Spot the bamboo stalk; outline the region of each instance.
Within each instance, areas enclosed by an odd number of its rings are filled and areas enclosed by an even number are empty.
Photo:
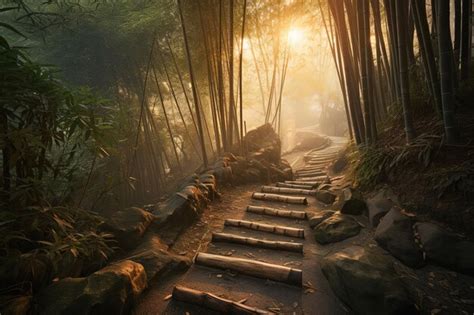
[[[315,176],[315,177],[303,175],[304,176],[297,176],[298,180],[301,181],[316,181],[320,182],[324,181],[329,177],[325,176]]]
[[[254,238],[240,236],[231,234],[223,233],[212,233],[212,241],[217,242],[226,242],[239,244],[269,249],[282,250],[303,253],[303,243],[296,243],[280,241],[271,241]]]
[[[313,189],[314,188],[318,187],[320,184],[320,182],[314,181],[286,181],[283,183],[287,184],[298,185],[311,185]]]
[[[274,194],[258,193],[253,193],[251,198],[258,200],[262,200],[280,202],[288,203],[293,204],[301,204],[306,205],[308,204],[307,199],[306,197],[291,197]]]
[[[264,314],[270,314],[269,312],[248,306],[241,303],[219,297],[213,294],[206,292],[195,290],[188,288],[180,286],[176,286],[173,290],[173,298],[179,301],[194,304],[217,311],[222,313],[231,314],[245,315]]]
[[[217,268],[236,271],[240,273],[260,278],[273,280],[299,286],[302,286],[302,271],[300,270],[278,265],[261,262],[253,260],[230,257],[215,255],[204,253],[198,253],[195,259],[196,264]]]
[[[181,0],[178,0],[178,6],[181,24],[182,31],[185,45],[185,48],[188,65],[192,86],[193,97],[194,101],[196,116],[197,123],[199,132],[198,132],[200,139],[204,167],[207,167],[208,163],[208,160],[205,145],[204,137],[204,133],[202,125],[201,115],[198,100],[198,95],[196,85],[196,81],[194,77],[194,71],[192,65],[192,59],[189,46],[186,30],[185,22],[182,11],[182,7]]]
[[[293,188],[302,189],[312,189],[315,188],[311,185],[301,184],[292,184],[279,182],[275,184],[277,185],[275,186],[280,187]]]
[[[249,212],[259,214],[289,218],[298,219],[306,219],[306,212],[302,211],[296,211],[282,210],[273,208],[256,206],[247,206],[247,212]]]
[[[300,194],[307,195],[311,195],[315,192],[313,190],[303,189],[287,188],[283,187],[263,186],[261,188],[261,192],[266,193],[288,194],[294,194],[298,195]]]
[[[225,225],[228,226],[241,227],[270,233],[300,238],[304,238],[304,229],[293,228],[284,226],[278,226],[265,224],[255,223],[256,222],[242,220],[226,219],[225,221]]]

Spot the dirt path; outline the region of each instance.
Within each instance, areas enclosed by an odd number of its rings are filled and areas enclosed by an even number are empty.
[[[320,270],[318,258],[327,254],[332,248],[320,246],[314,240],[313,233],[306,220],[299,220],[247,213],[245,208],[249,205],[257,205],[296,211],[313,212],[326,208],[313,197],[308,197],[309,205],[305,206],[255,200],[251,198],[253,192],[259,192],[262,185],[247,185],[243,186],[223,188],[221,201],[213,204],[205,210],[201,218],[181,235],[171,249],[175,253],[193,258],[197,252],[205,252],[218,255],[255,260],[303,270],[303,287],[299,287],[243,275],[223,270],[205,267],[194,264],[185,274],[169,276],[152,285],[134,310],[134,314],[214,314],[208,310],[191,305],[166,299],[176,284],[208,292],[236,301],[244,300],[247,305],[284,314],[346,314],[347,312],[332,292]],[[235,244],[211,242],[212,232],[221,232],[274,241],[303,242],[304,254],[277,250],[272,250]],[[304,229],[305,239],[301,239],[237,227],[224,226],[225,219],[236,219]],[[313,156],[324,156],[325,162],[318,167],[323,171],[345,143],[344,139],[335,138],[332,145],[325,149],[312,153]],[[302,153],[289,156],[289,161],[299,168],[304,165]],[[363,239],[362,235],[357,239]]]

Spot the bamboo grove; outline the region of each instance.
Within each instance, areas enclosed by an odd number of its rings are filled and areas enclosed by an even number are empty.
[[[319,2],[322,17],[324,22],[343,95],[351,135],[357,144],[371,144],[376,141],[379,123],[391,113],[398,110],[402,114],[406,140],[409,144],[421,131],[415,130],[413,112],[413,95],[416,78],[413,70],[420,61],[424,75],[422,81],[429,93],[429,104],[443,122],[445,134],[445,144],[456,144],[459,140],[459,127],[454,116],[456,94],[460,86],[469,79],[469,72],[471,56],[471,26],[472,0],[433,0],[429,1],[421,0],[329,0]]]

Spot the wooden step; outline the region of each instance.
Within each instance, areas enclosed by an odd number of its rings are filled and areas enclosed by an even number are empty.
[[[253,199],[260,200],[268,201],[279,202],[294,204],[298,204],[307,205],[308,203],[307,198],[305,197],[297,197],[280,195],[276,194],[262,193],[253,193],[252,196]]]
[[[313,189],[314,188],[317,188],[319,186],[320,182],[314,181],[287,181],[283,182],[286,184],[299,185],[311,185]]]
[[[289,188],[280,187],[268,186],[262,186],[261,188],[261,192],[266,193],[286,194],[299,195],[312,195],[315,193],[314,190],[303,189]]]
[[[320,176],[327,176],[327,173],[322,171],[300,171],[295,173],[296,176],[311,176],[315,177]]]
[[[302,286],[302,270],[291,268],[284,266],[273,264],[247,259],[223,256],[204,253],[198,253],[195,258],[195,263],[199,265],[227,270],[235,271],[243,274],[260,278],[273,280],[299,286]]]
[[[303,243],[298,243],[279,241],[273,241],[258,239],[259,238],[244,237],[232,234],[226,233],[212,233],[212,242],[226,242],[239,244],[257,247],[269,249],[290,251],[303,253]]]
[[[328,177],[326,176],[306,176],[302,175],[304,176],[297,176],[297,180],[300,181],[304,181],[304,180],[308,181],[325,182]]]
[[[284,226],[279,226],[260,223],[249,221],[242,220],[226,219],[224,224],[227,226],[240,227],[246,228],[254,230],[266,232],[281,235],[289,236],[293,237],[304,238],[304,230],[302,229],[295,228]]]
[[[176,286],[173,290],[172,296],[174,300],[193,304],[213,310],[223,314],[232,314],[253,315],[257,314],[259,315],[266,314],[270,315],[271,313],[267,311],[248,306],[238,302],[222,298],[208,292],[200,291],[180,286]]]
[[[296,219],[302,219],[302,220],[306,219],[306,212],[302,211],[282,210],[268,207],[254,206],[247,206],[247,212],[266,215]]]
[[[293,184],[281,182],[277,182],[276,185],[278,187],[292,188],[303,189],[308,189],[310,190],[314,188],[313,185],[299,184]]]

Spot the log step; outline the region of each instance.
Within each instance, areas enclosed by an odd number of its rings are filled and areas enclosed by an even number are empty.
[[[314,188],[317,188],[319,186],[320,182],[314,181],[287,181],[283,182],[286,184],[299,185],[311,185],[313,189]]]
[[[302,189],[288,188],[280,187],[266,186],[262,186],[261,188],[261,192],[266,193],[286,194],[305,195],[314,195],[314,190]]]
[[[293,188],[302,189],[306,189],[310,190],[314,188],[312,185],[302,184],[294,184],[279,182],[277,182],[276,185],[278,187]]]
[[[315,176],[317,177],[312,176],[308,176],[302,175],[304,176],[297,176],[297,177],[299,181],[303,180],[312,181],[323,182],[329,177],[325,176]]]
[[[247,212],[266,215],[296,219],[302,219],[302,220],[306,219],[306,212],[302,211],[300,211],[282,210],[268,207],[254,206],[247,206]]]
[[[246,259],[216,255],[205,253],[198,253],[195,258],[195,263],[199,265],[227,270],[235,271],[243,274],[260,278],[273,280],[299,286],[302,286],[302,270],[291,268],[284,266]]]
[[[226,219],[224,224],[227,226],[240,227],[246,228],[254,230],[266,232],[281,235],[289,236],[293,237],[304,238],[304,230],[302,229],[295,228],[284,226],[280,226],[265,224],[242,220]]]
[[[269,249],[289,251],[303,253],[303,243],[296,243],[280,241],[271,241],[248,237],[244,237],[227,233],[212,233],[212,242],[226,242],[239,244],[257,247]]]
[[[275,194],[259,193],[253,193],[251,198],[258,200],[270,201],[287,203],[294,204],[298,204],[307,205],[308,203],[307,198],[305,197],[293,197]]]
[[[325,172],[316,172],[310,171],[308,172],[296,172],[295,175],[298,176],[306,176],[304,177],[313,176],[325,176],[328,174]]]
[[[180,286],[176,286],[173,290],[172,296],[175,300],[200,306],[225,314],[233,314],[252,315],[273,314],[271,312],[248,306],[238,302],[222,298],[208,292],[200,291]]]

